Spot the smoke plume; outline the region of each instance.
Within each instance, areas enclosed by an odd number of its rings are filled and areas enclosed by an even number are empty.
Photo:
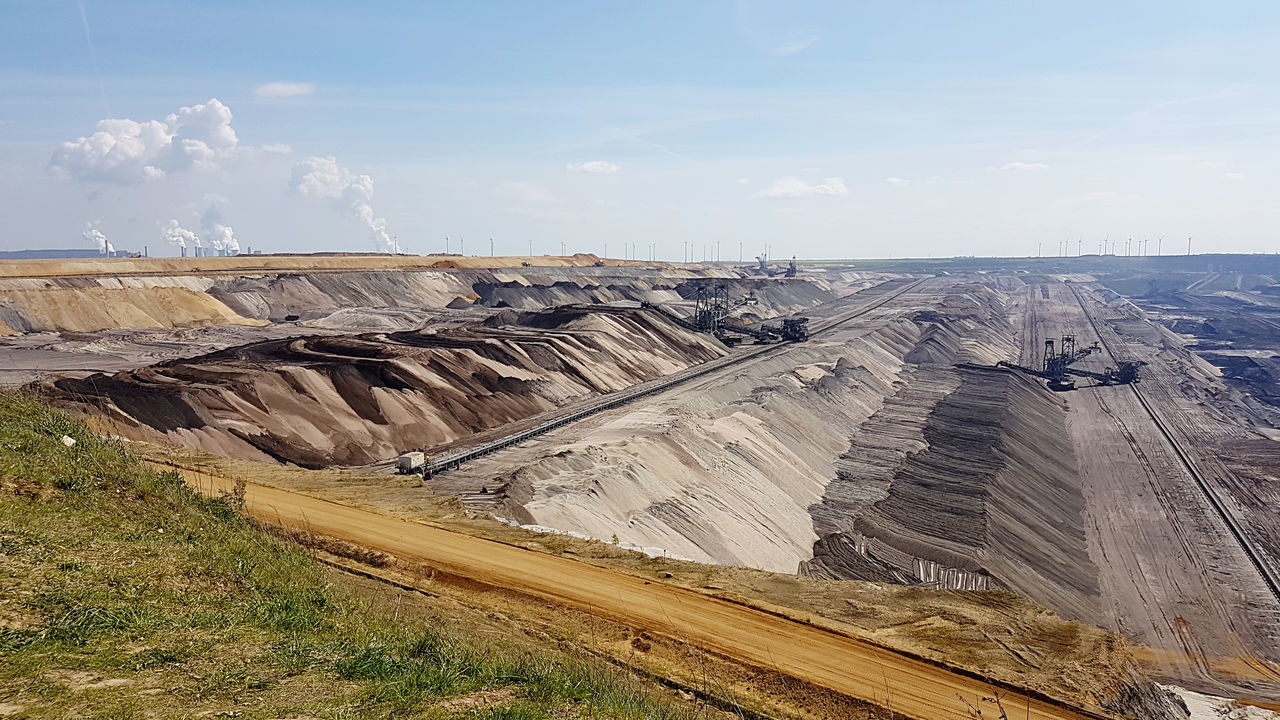
[[[348,214],[364,223],[370,231],[371,237],[379,251],[393,253],[400,251],[397,244],[386,231],[386,220],[376,216],[372,207],[373,181],[369,175],[354,175],[336,162],[336,158],[313,156],[294,166],[292,173],[291,188],[300,195],[317,197],[329,200]]]
[[[82,236],[88,241],[95,243],[99,253],[110,255],[114,254],[115,250],[113,246],[107,238],[98,228],[96,222],[87,222],[82,232]]]
[[[169,243],[179,248],[186,248],[188,243],[194,245],[198,245],[199,239],[195,233],[182,227],[177,219],[171,219],[167,225],[162,226],[161,231],[163,238]]]
[[[213,249],[227,252],[229,254],[237,254],[240,250],[240,246],[234,235],[233,229],[229,226],[224,224],[221,205],[226,199],[219,198],[214,200],[201,218],[202,235],[210,244]]]

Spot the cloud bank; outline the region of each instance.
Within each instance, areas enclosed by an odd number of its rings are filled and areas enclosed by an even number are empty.
[[[99,122],[93,134],[65,142],[54,152],[49,165],[56,173],[75,180],[127,185],[162,179],[170,173],[194,169],[213,169],[236,148],[239,139],[231,125],[232,115],[230,109],[215,98],[206,103],[182,108],[164,119],[139,122],[129,119],[105,119]]]

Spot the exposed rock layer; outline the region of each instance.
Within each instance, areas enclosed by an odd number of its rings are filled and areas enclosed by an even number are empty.
[[[95,406],[143,437],[157,433],[173,441],[229,455],[284,460],[308,467],[366,464],[411,448],[430,447],[551,409],[578,397],[617,390],[723,355],[725,348],[711,338],[686,331],[653,313],[563,310],[525,317],[526,326],[456,328],[432,334],[415,332],[295,338],[244,345],[190,359],[170,361],[135,371],[54,381],[49,387],[60,401]]]

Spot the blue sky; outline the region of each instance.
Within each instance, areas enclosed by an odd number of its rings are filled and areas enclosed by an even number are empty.
[[[0,3],[0,248],[86,246],[86,222],[123,248],[174,254],[161,229],[174,222],[207,240],[232,229],[239,244],[271,251],[368,250],[391,242],[410,252],[443,251],[445,235],[467,240],[467,252],[527,252],[591,251],[644,256],[651,242],[669,260],[719,243],[725,260],[771,247],[774,256],[847,257],[1056,253],[1060,242],[1095,253],[1103,239],[1162,237],[1169,252],[1195,235],[1198,251],[1274,251],[1276,246],[1280,100],[1276,85],[1280,7],[1273,3],[1087,2],[737,2],[381,3],[369,8],[337,3],[47,2]],[[126,162],[105,165],[99,151],[138,131],[148,138]]]

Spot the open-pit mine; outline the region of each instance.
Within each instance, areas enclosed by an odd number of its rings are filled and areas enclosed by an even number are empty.
[[[1098,257],[986,260],[687,264],[605,260],[594,257],[257,256],[251,257],[7,262],[0,270],[0,381],[37,394],[195,478],[249,481],[249,512],[489,586],[499,586],[692,645],[732,662],[775,669],[810,685],[913,717],[973,717],[966,687],[993,688],[1015,717],[1188,717],[1182,697],[1199,692],[1241,703],[1240,714],[1280,708],[1280,265],[1274,256]],[[433,555],[432,511],[442,505],[466,520],[469,531],[538,550],[537,561],[482,550]],[[842,646],[807,655],[782,651],[789,636],[799,643],[858,642],[886,656],[861,656]],[[1057,616],[1053,641],[1026,618]],[[579,548],[545,566],[551,547]],[[909,611],[952,602],[970,610]],[[679,605],[682,628],[662,627]]]

